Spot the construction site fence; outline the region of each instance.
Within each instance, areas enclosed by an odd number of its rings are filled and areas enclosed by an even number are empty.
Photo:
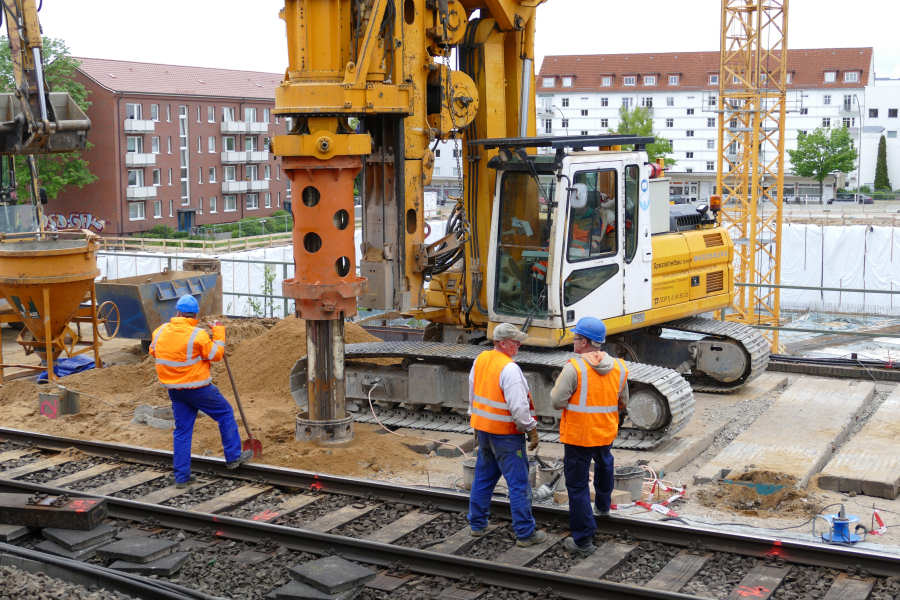
[[[292,243],[292,231],[235,238],[215,239],[201,239],[179,238],[171,239],[161,238],[123,237],[100,237],[101,249],[113,251],[127,251],[131,250],[173,253],[189,251],[207,254],[215,254],[244,251],[259,248],[288,244]]]

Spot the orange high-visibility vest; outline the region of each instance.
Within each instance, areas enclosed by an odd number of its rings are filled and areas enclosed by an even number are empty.
[[[225,345],[225,326],[214,326],[212,341],[205,330],[197,326],[198,320],[184,317],[175,317],[156,329],[153,334],[149,352],[156,360],[155,366],[158,377],[163,386],[171,389],[196,388],[211,384],[210,361],[219,361],[224,357]]]
[[[510,357],[497,350],[489,350],[483,352],[476,358],[474,367],[473,398],[471,409],[470,424],[473,429],[494,434],[506,435],[520,433],[513,419],[500,384],[500,375],[504,367],[512,361]],[[532,416],[536,415],[529,393],[529,406]]]
[[[576,357],[569,360],[578,374],[578,384],[567,405],[563,410],[560,425],[560,440],[565,444],[587,447],[604,446],[611,444],[617,435],[618,427],[618,396],[627,376],[627,369],[621,359],[615,359],[615,365],[609,373],[601,375],[585,363],[584,358]]]

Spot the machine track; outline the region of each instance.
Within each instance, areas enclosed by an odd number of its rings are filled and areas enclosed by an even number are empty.
[[[669,419],[663,427],[650,431],[622,426],[613,447],[632,449],[650,449],[668,439],[685,426],[693,414],[694,404],[692,389],[686,380],[673,369],[645,364],[625,361],[629,372],[629,385],[649,388],[666,400],[668,407]],[[345,360],[350,361],[363,361],[380,358],[389,358],[441,364],[454,363],[468,367],[484,348],[479,346],[450,344],[435,342],[370,342],[366,343],[348,344],[345,348]],[[526,372],[541,372],[552,379],[573,355],[569,352],[555,351],[548,352],[520,351],[514,360]],[[468,429],[468,423],[452,419],[443,423],[440,419],[430,418],[423,419],[421,412],[395,409],[388,420],[380,419],[387,424],[415,428],[420,420],[429,429],[437,430],[458,431]],[[558,433],[555,428],[541,432],[541,441],[558,441]],[[363,411],[355,416],[356,420],[364,422],[374,422],[374,417]]]
[[[740,323],[697,317],[691,317],[663,324],[664,328],[701,334],[706,336],[730,340],[740,344],[749,358],[749,367],[742,377],[732,382],[722,382],[703,376],[694,376],[690,375],[686,377],[695,391],[719,393],[726,392],[739,388],[756,378],[765,371],[769,363],[770,347],[766,339],[756,330]]]

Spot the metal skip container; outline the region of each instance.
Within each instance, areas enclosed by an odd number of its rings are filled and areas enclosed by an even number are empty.
[[[120,318],[118,337],[139,339],[149,347],[152,331],[176,315],[176,301],[185,294],[196,296],[200,307],[200,316],[221,314],[222,300],[221,289],[221,275],[217,272],[191,271],[169,271],[164,272],[96,282],[97,297],[102,301],[112,300],[118,306]]]

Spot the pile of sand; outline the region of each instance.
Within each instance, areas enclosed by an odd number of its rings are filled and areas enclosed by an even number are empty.
[[[797,479],[789,475],[767,471],[749,471],[731,479],[736,482],[744,482],[761,485],[757,487],[739,484],[717,483],[699,489],[696,495],[701,504],[705,506],[751,516],[777,517],[792,516],[812,516],[819,513],[819,501],[806,490],[796,487]]]
[[[355,438],[350,446],[327,449],[294,440],[294,427],[297,410],[289,391],[289,374],[297,359],[306,354],[306,334],[304,321],[292,317],[281,320],[237,320],[225,322],[229,361],[252,431],[264,444],[264,463],[342,475],[376,477],[381,473],[404,471],[421,464],[421,457],[407,448],[397,436],[378,435],[374,426],[355,424]],[[131,422],[135,407],[142,404],[169,406],[166,390],[158,383],[152,358],[147,357],[135,364],[114,366],[75,374],[60,380],[61,385],[81,393],[81,413],[51,421],[38,413],[38,392],[47,388],[28,381],[18,380],[0,386],[0,422],[3,426],[78,438],[122,443],[170,450],[171,432]],[[217,426],[210,418],[198,418],[193,439],[193,453],[221,457],[221,445]],[[233,405],[233,396],[223,362],[218,362],[212,368],[214,382]],[[356,324],[347,323],[344,337],[348,343],[378,340]]]

